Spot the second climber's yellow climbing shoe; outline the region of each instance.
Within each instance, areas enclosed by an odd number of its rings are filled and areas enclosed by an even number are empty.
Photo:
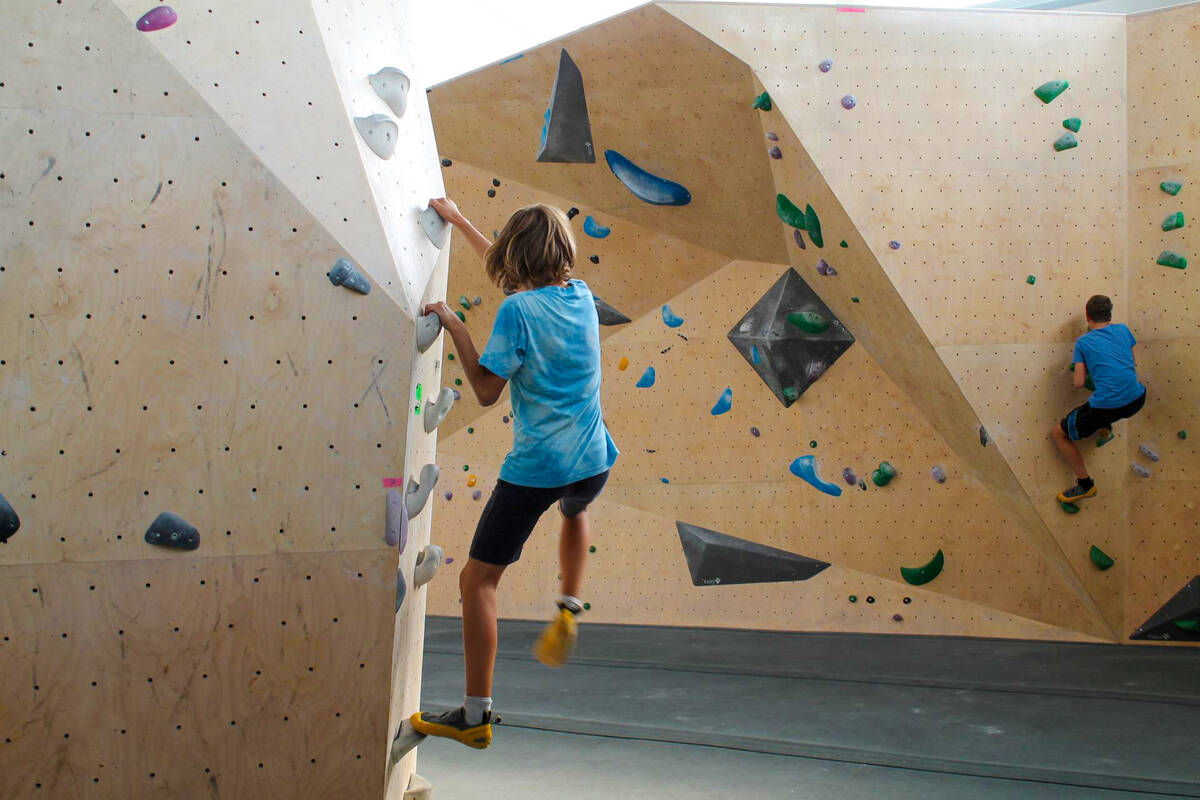
[[[556,616],[546,627],[535,644],[533,651],[536,659],[545,665],[555,667],[562,666],[570,656],[577,638],[577,623],[574,613],[564,608],[560,608]]]
[[[464,708],[460,707],[449,711],[440,713],[420,712],[414,714],[409,718],[413,728],[420,734],[452,739],[475,749],[483,749],[488,747],[492,740],[492,722],[499,722],[499,718],[489,711],[484,713],[482,724],[471,726],[466,723]]]
[[[1074,504],[1080,500],[1090,498],[1096,495],[1097,491],[1095,484],[1086,490],[1078,484],[1075,485],[1059,493],[1056,497],[1060,502]]]

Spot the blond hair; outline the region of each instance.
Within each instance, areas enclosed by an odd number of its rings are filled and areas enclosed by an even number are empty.
[[[576,255],[576,246],[568,218],[560,209],[544,204],[535,204],[516,210],[483,256],[487,276],[506,293],[564,282],[570,278]]]

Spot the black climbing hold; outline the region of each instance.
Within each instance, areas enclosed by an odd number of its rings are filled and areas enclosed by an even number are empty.
[[[628,323],[632,320],[597,296],[593,295],[595,305],[600,326],[614,326]]]
[[[496,194],[496,193],[495,189],[491,189],[487,190],[487,196],[490,198],[495,198]]]
[[[854,337],[794,269],[789,268],[728,333],[728,338],[785,407],[789,406],[824,373],[812,374],[807,367],[814,362],[825,364],[827,369],[854,343]],[[822,332],[810,333],[789,322],[789,314],[818,314],[828,325]]]
[[[901,622],[903,621],[903,617],[900,613],[895,613],[892,618],[894,622]]]
[[[537,161],[561,163],[595,163],[595,158],[582,74],[565,49],[561,49],[557,73],[546,112]]]
[[[905,604],[911,604],[913,598],[909,597],[904,597],[902,602]]]
[[[980,426],[979,431],[979,438],[981,446],[986,447],[989,441],[989,437],[986,430],[983,426]]]
[[[332,269],[326,274],[333,285],[347,288],[363,294],[369,294],[371,287],[365,276],[346,258],[339,258]]]
[[[145,533],[144,539],[147,543],[186,550],[195,550],[199,547],[200,539],[198,530],[184,519],[170,512],[162,512],[155,519]]]
[[[865,599],[867,603],[872,604],[875,602],[875,598],[873,596],[869,596]]]
[[[752,104],[752,108],[768,112],[772,110],[772,102],[768,92],[765,91],[756,97]]]
[[[807,580],[830,566],[828,563],[679,521],[676,524],[693,583],[697,586],[796,581]]]
[[[1195,624],[1200,622],[1200,575],[1190,581],[1130,636],[1131,640],[1196,641],[1200,641],[1200,631]]]
[[[501,184],[500,180],[497,178],[493,178],[492,183],[494,187],[499,187]]]
[[[444,158],[440,161],[442,166],[447,168],[451,166],[453,162],[448,158]]]
[[[600,264],[600,259],[598,255],[592,255],[589,257],[589,261],[594,264]]]
[[[12,506],[3,495],[0,495],[0,543],[4,543],[14,534],[20,529],[20,520],[18,515]]]
[[[576,207],[571,207],[567,213],[568,219],[572,219],[580,213],[580,210]]]

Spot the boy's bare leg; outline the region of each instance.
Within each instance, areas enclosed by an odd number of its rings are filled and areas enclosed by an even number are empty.
[[[1077,478],[1084,479],[1089,477],[1083,457],[1075,443],[1067,435],[1062,429],[1061,424],[1055,424],[1051,432],[1052,437],[1057,447],[1076,474]]]
[[[585,511],[573,517],[563,517],[559,544],[560,566],[562,576],[561,587],[563,596],[580,597],[583,574],[587,556],[590,537],[588,515]]]
[[[506,567],[484,563],[473,558],[468,560],[460,576],[460,587],[462,602],[463,639],[466,677],[466,694],[473,697],[490,697],[497,646],[497,585]]]

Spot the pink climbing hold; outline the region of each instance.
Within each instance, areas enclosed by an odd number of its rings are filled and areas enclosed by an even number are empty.
[[[163,5],[155,7],[140,17],[135,26],[138,30],[144,32],[153,32],[170,27],[178,21],[178,15],[172,7]]]

